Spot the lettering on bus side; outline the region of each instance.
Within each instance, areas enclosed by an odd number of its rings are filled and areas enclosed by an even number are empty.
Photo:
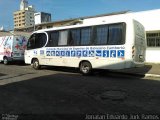
[[[110,50],[110,57],[112,58],[116,58],[116,50]]]
[[[60,51],[56,51],[56,56],[61,56],[60,53]]]
[[[44,55],[44,50],[40,50],[40,55]]]
[[[61,51],[60,54],[61,52],[61,56],[65,56],[65,51]]]
[[[37,50],[34,50],[33,53],[35,55],[39,54],[38,53]]]
[[[109,50],[103,50],[103,57],[108,58],[109,56]]]
[[[82,53],[83,58],[84,57],[88,57],[88,52],[90,51],[86,50],[83,50]]]
[[[66,51],[65,54],[66,57],[70,57],[70,51]]]
[[[82,53],[81,51],[77,51],[77,57],[81,57]]]
[[[51,51],[46,51],[46,56],[51,56]]]
[[[95,51],[93,50],[89,50],[89,57],[94,57],[95,55]]]
[[[51,56],[55,56],[55,51],[51,51]]]
[[[71,57],[75,57],[76,55],[76,51],[71,51]]]
[[[51,51],[46,51],[46,56],[53,56],[68,57],[93,57],[97,56],[95,57],[110,58],[124,58],[125,56],[125,50],[81,50],[83,51],[79,50],[78,51],[70,50],[72,51],[67,50],[67,51],[58,50],[54,51],[53,50]],[[42,50],[40,55],[44,55],[43,54]]]
[[[118,58],[124,58],[125,54],[125,51],[123,50],[118,50],[117,54]]]
[[[101,57],[102,55],[102,51],[100,50],[96,50],[96,55],[97,57]]]

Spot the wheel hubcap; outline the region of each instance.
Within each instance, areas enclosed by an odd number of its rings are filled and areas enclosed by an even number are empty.
[[[7,62],[7,59],[4,59],[4,63],[7,64],[8,60]]]
[[[84,73],[88,73],[89,69],[89,67],[87,66],[82,66],[82,70]]]
[[[34,67],[37,68],[39,64],[38,64],[37,60],[35,63],[34,61]]]

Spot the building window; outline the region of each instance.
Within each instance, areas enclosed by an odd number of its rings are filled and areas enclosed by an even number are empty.
[[[47,26],[47,28],[52,28],[52,26]]]
[[[160,47],[160,32],[155,32],[157,33],[147,33],[146,37],[147,35],[147,46],[150,47]]]

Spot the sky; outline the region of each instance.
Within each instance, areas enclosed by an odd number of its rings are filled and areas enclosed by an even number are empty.
[[[30,5],[34,5],[35,8],[37,12],[47,12],[52,14],[52,21],[63,20],[73,18],[102,14],[129,10],[134,12],[141,11],[156,9],[160,9],[160,0],[28,0],[29,4]],[[20,0],[0,0],[0,27],[3,26],[4,26],[5,29],[13,29],[13,12],[19,10]]]

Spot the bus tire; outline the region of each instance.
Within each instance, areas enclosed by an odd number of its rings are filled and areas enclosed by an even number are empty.
[[[80,66],[80,70],[83,75],[90,75],[92,72],[92,66],[89,62],[85,61],[81,63]]]
[[[8,65],[9,63],[8,58],[6,57],[4,57],[3,60],[4,65]]]
[[[38,59],[34,59],[31,65],[35,70],[39,70],[41,67],[39,63]]]

